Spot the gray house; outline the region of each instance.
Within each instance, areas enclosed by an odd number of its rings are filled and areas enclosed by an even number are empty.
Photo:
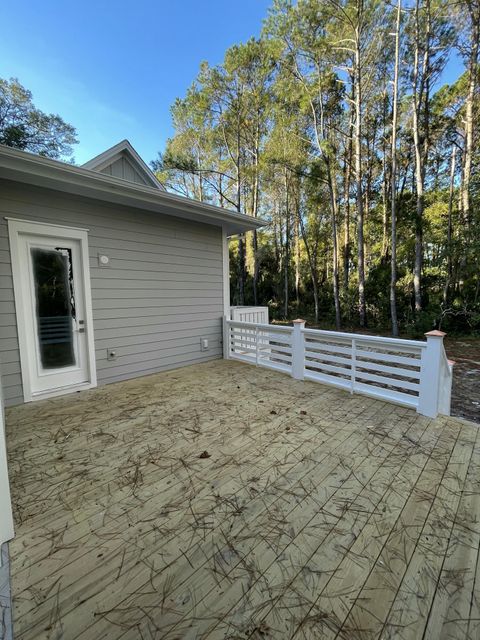
[[[229,307],[228,264],[228,236],[256,228],[261,224],[240,214],[168,193],[126,140],[79,167],[0,146],[0,258],[1,302],[0,325],[0,367],[5,405],[11,405],[94,387],[103,384],[221,357],[222,317]]]

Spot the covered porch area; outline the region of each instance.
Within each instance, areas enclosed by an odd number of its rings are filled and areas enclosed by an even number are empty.
[[[10,543],[15,638],[27,639],[100,640],[234,638],[275,639],[478,638],[480,634],[480,577],[478,552],[480,541],[480,455],[477,426],[451,417],[427,418],[412,410],[226,359],[193,366],[6,410],[7,444],[17,537]]]

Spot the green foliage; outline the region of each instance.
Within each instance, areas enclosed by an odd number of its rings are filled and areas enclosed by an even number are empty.
[[[17,79],[11,78],[10,80],[0,79],[0,143],[12,147],[56,159],[72,155],[72,145],[77,143],[76,131],[72,125],[68,124],[58,115],[44,113],[34,106],[31,92],[24,88]]]
[[[365,291],[369,327],[387,331],[390,327],[391,232],[390,223],[392,184],[392,88],[396,5],[379,0],[273,0],[261,37],[229,48],[222,64],[212,68],[205,61],[186,96],[171,107],[175,133],[155,167],[171,190],[265,219],[267,225],[260,233],[231,241],[231,291],[233,304],[269,303],[274,319],[302,315],[324,326],[335,325],[334,282],[337,277],[342,324],[354,327],[358,313],[358,190],[364,211]],[[396,190],[397,244],[397,312],[402,331],[415,337],[437,325],[452,332],[480,332],[480,167],[478,80],[478,56],[473,62],[477,17],[471,2],[450,3],[445,0],[404,1],[400,30],[400,68]],[[465,214],[464,170],[466,154],[466,121],[472,77],[474,81],[474,139],[469,186],[470,214]],[[448,55],[458,46],[466,68],[452,84],[441,86],[441,77]],[[419,228],[422,242],[422,311],[415,310],[413,269]],[[424,158],[424,192],[421,216],[418,211],[414,131]],[[359,109],[361,124],[359,152],[362,181],[357,185],[355,156],[356,92],[361,91]],[[414,123],[414,97],[418,106],[417,130]],[[452,183],[450,176],[453,149],[456,154]]]

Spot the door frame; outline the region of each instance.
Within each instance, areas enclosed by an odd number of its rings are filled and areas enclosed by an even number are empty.
[[[79,228],[41,222],[11,218],[6,218],[8,225],[15,305],[24,400],[26,402],[52,397],[90,388],[97,386],[93,325],[93,321],[88,244],[88,229]],[[80,258],[83,277],[83,295],[85,302],[85,327],[88,381],[77,385],[34,393],[32,388],[30,371],[33,367],[32,359],[29,355],[27,345],[27,334],[29,327],[27,320],[29,313],[28,308],[27,293],[22,285],[26,266],[21,264],[19,243],[21,234],[51,237],[57,237],[61,239],[78,240],[80,244]]]

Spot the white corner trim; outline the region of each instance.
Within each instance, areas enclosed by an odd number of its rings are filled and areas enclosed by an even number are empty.
[[[1,377],[0,380],[0,568],[2,565],[1,548],[4,543],[14,537],[14,527],[11,502],[9,481],[5,431],[5,421],[3,405],[3,394],[1,386]]]
[[[88,362],[88,382],[69,387],[69,391],[80,389],[96,387],[97,381],[94,339],[93,319],[87,230],[52,224],[46,224],[36,221],[29,221],[10,218],[5,218],[8,223],[11,265],[12,269],[16,319],[18,336],[24,401],[28,402],[34,400],[61,394],[48,392],[37,394],[32,393],[32,383],[30,373],[31,359],[28,355],[27,323],[26,319],[29,315],[28,308],[22,285],[22,275],[25,268],[21,260],[19,244],[19,238],[21,233],[78,240],[80,241],[80,255],[84,284],[85,322]]]
[[[222,255],[223,277],[223,306],[224,316],[230,318],[230,277],[229,254],[229,240],[225,229],[222,229]]]

